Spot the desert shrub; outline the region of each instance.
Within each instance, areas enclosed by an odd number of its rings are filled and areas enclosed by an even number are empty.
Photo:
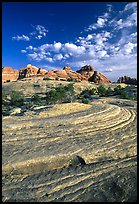
[[[11,101],[11,105],[16,105],[14,106],[19,105],[23,105],[24,103],[24,98],[22,94],[20,92],[16,91],[12,91],[12,93],[10,95]]]
[[[113,94],[113,90],[109,87],[108,88],[106,91],[106,96],[111,96]]]
[[[34,88],[39,88],[40,86],[40,84],[33,84]]]
[[[100,96],[106,96],[107,90],[105,87],[106,86],[100,85],[97,89]]]
[[[52,80],[48,77],[44,77],[43,80]]]
[[[120,85],[118,85],[118,86],[114,88],[114,95],[121,95],[124,88]]]
[[[76,79],[71,77],[72,78],[68,78],[67,81],[72,82],[76,82],[77,80]]]
[[[122,98],[130,100],[131,100],[135,99],[128,94],[129,93],[124,92],[122,94]]]
[[[31,98],[31,101],[39,101],[40,100],[40,96],[38,94],[34,94]]]
[[[86,89],[82,91],[80,95],[84,97],[85,98],[90,98],[90,94],[89,91],[91,90],[88,89]]]
[[[46,93],[46,103],[48,104],[52,104],[66,102],[72,102],[74,98],[74,88],[73,84],[69,84],[68,86],[61,86],[57,87],[54,89]]]
[[[82,103],[86,104],[90,104],[92,102],[87,98],[83,98],[82,101]]]

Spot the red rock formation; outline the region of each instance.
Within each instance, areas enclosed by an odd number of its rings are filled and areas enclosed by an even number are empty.
[[[42,69],[43,68],[38,68],[29,64],[28,64],[26,68],[21,68],[19,73],[20,77],[20,78],[40,76],[44,76],[48,78],[54,78],[52,79],[61,78],[67,80],[72,78],[78,81],[86,80],[87,81],[91,81],[97,83],[108,83],[112,82],[108,79],[102,74],[98,72],[94,71],[94,69],[92,66],[88,65],[87,65],[83,67],[79,70],[76,72],[72,70],[69,66],[65,66],[63,69],[63,70],[58,69],[54,70],[47,71]]]
[[[94,68],[90,65],[86,65],[84,66],[79,70],[77,70],[77,73],[79,73],[88,79],[94,74]]]
[[[68,76],[68,75],[66,71],[64,70],[54,70],[54,72],[57,76],[57,78],[66,78],[67,80]]]
[[[5,66],[2,70],[2,82],[12,81],[16,81],[18,79],[19,75],[19,74],[18,70],[12,69],[12,67]]]
[[[57,74],[55,73],[53,73],[55,72],[51,70],[49,71],[45,74],[45,77],[51,78],[55,78],[53,79],[57,78]]]
[[[30,77],[36,75],[37,75],[39,67],[38,69],[37,67],[30,65],[32,64],[28,64],[27,67],[23,68],[21,68],[19,74],[19,78],[23,78]]]
[[[101,73],[97,71],[94,71],[94,73],[88,80],[95,83],[111,83],[111,81],[105,76]]]

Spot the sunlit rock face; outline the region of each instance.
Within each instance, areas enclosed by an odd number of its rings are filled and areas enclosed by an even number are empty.
[[[19,75],[19,74],[18,70],[11,68],[13,67],[5,66],[2,70],[2,82],[15,81],[18,79]]]

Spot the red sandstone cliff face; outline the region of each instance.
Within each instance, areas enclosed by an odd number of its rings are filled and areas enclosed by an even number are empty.
[[[111,80],[110,80],[105,76],[101,73],[97,71],[94,71],[94,73],[88,80],[93,82],[96,83],[111,83]]]
[[[19,74],[18,70],[12,69],[12,67],[6,66],[2,69],[2,82],[12,81],[16,81],[18,79],[19,75]]]

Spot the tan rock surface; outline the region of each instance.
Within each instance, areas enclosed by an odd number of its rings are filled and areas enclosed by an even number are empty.
[[[105,98],[104,102],[102,97],[99,102],[93,102],[90,104],[73,103],[56,105],[39,113],[31,112],[28,115],[18,116],[3,117],[2,154],[3,182],[2,191],[3,201],[18,201],[16,202],[31,201],[49,202],[56,201],[77,201],[81,202],[85,201],[120,202],[132,201],[136,200],[136,174],[137,134],[136,101],[132,101],[134,106],[125,106],[128,100],[112,98]],[[86,165],[74,167],[68,167],[70,159],[77,154],[85,160]],[[118,105],[120,101],[122,105]]]
[[[18,79],[19,75],[19,74],[18,70],[14,69],[11,67],[5,66],[2,70],[2,82],[11,81],[16,81]]]

